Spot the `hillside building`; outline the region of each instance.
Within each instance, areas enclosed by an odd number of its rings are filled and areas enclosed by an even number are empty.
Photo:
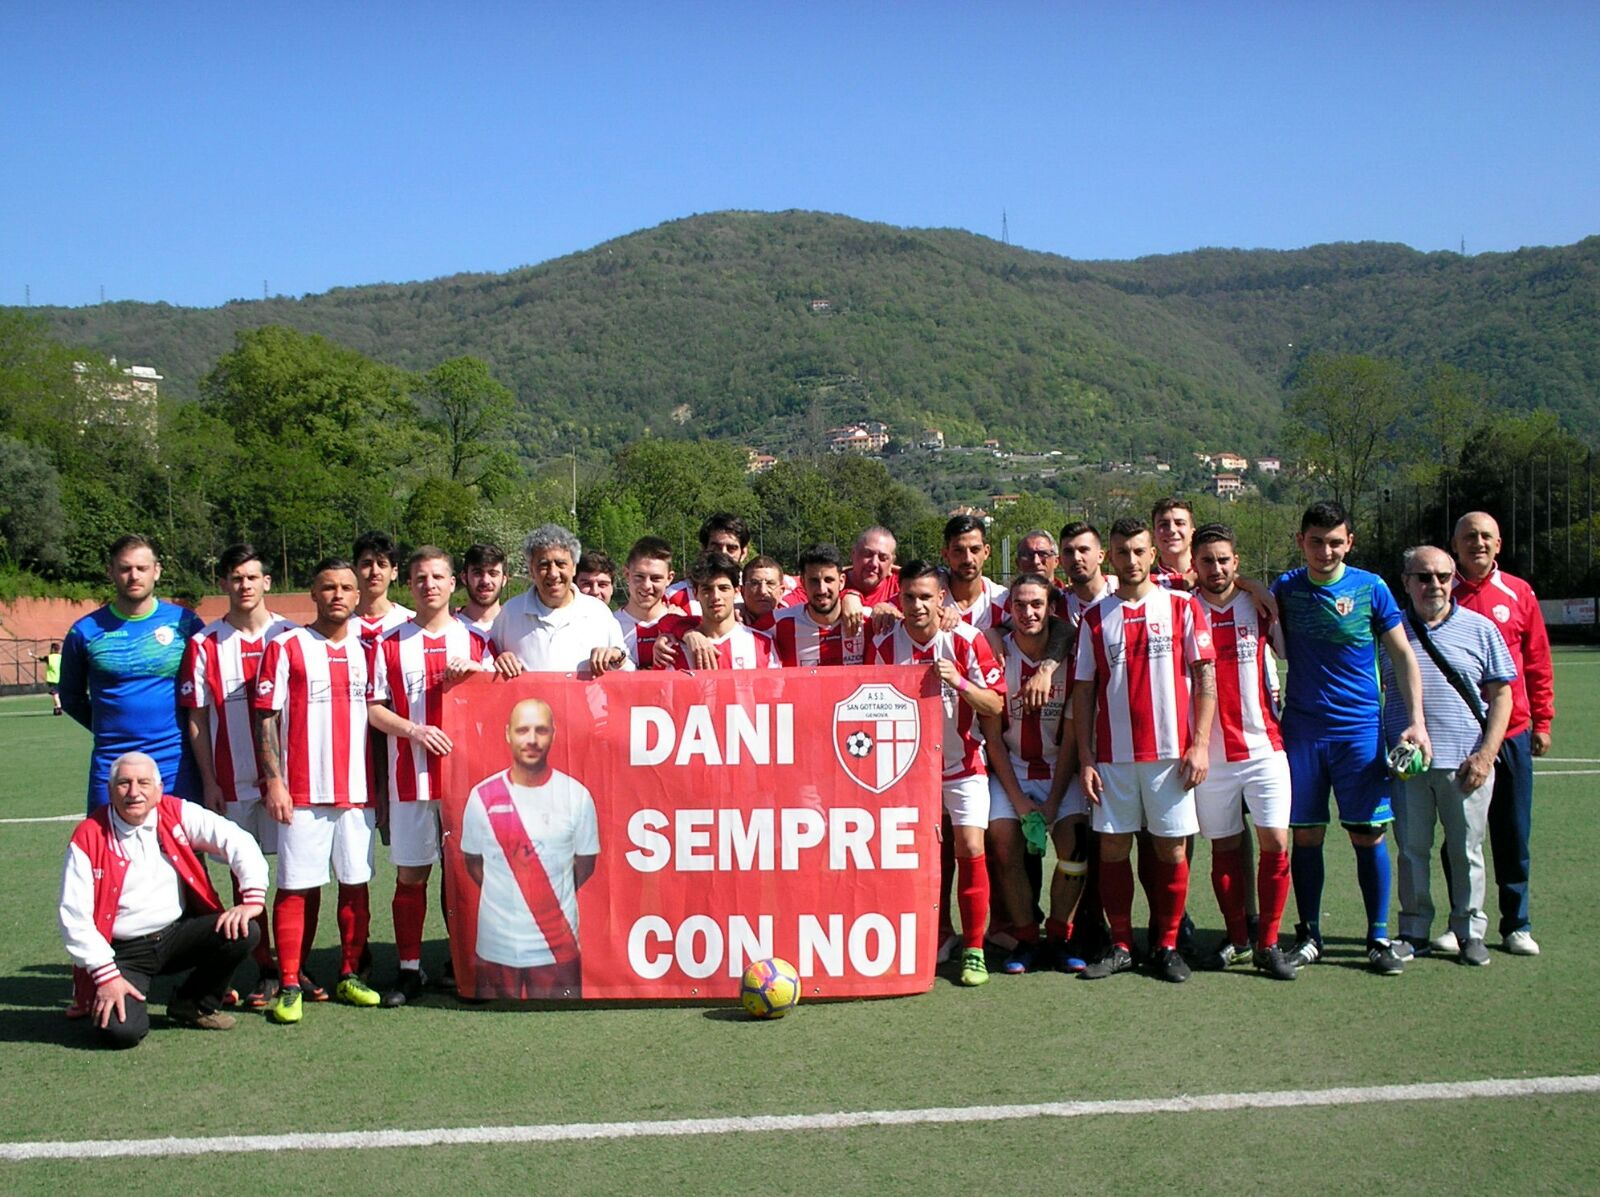
[[[158,431],[157,402],[162,376],[151,366],[132,366],[121,369],[120,377],[106,381],[93,377],[89,363],[75,362],[73,367],[80,385],[90,394],[90,401],[82,417],[84,425],[97,424],[140,431],[154,443]],[[118,361],[113,356],[109,363],[114,372]]]

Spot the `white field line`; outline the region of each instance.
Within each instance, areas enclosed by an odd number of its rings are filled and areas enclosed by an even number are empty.
[[[1573,776],[1588,776],[1600,774],[1600,769],[1560,769],[1556,770],[1535,770],[1535,778],[1544,779]]]
[[[1301,1090],[1229,1093],[1153,1098],[719,1118],[285,1134],[118,1140],[79,1140],[0,1143],[0,1161],[187,1156],[292,1150],[351,1150],[415,1148],[442,1145],[493,1145],[835,1130],[863,1127],[977,1123],[1034,1119],[1364,1105],[1384,1103],[1600,1093],[1600,1074]]]
[[[1600,765],[1600,758],[1559,758],[1541,757],[1536,759],[1541,763],[1576,764],[1587,764]]]
[[[85,815],[81,814],[76,814],[36,817],[0,818],[0,825],[81,822]]]

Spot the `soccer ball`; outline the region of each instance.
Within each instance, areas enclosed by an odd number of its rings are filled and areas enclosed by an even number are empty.
[[[752,1017],[760,1019],[777,1019],[793,1009],[800,999],[801,987],[797,971],[788,961],[772,958],[754,962],[744,972],[741,983],[740,1000],[745,1009]]]

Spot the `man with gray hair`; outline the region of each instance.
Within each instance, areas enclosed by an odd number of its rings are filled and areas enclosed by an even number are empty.
[[[69,957],[93,979],[92,1020],[104,1045],[123,1049],[137,1045],[150,1027],[146,1003],[151,981],[160,974],[189,972],[166,1010],[170,1022],[207,1030],[230,1030],[236,1020],[220,1008],[234,972],[255,945],[268,879],[267,863],[254,839],[238,826],[200,804],[163,794],[161,769],[150,755],[132,751],[119,756],[110,766],[109,803],[84,820],[73,833],[65,858],[58,911],[60,929]],[[240,902],[225,910],[198,853],[209,853],[226,860],[237,881]]]
[[[1486,876],[1483,849],[1496,760],[1512,710],[1511,682],[1518,676],[1503,638],[1490,620],[1457,604],[1450,593],[1456,567],[1448,552],[1424,545],[1405,552],[1403,573],[1408,605],[1404,626],[1420,671],[1424,719],[1433,755],[1423,771],[1405,778],[1396,796],[1395,811],[1399,853],[1400,938],[1416,955],[1427,953],[1434,910],[1430,890],[1434,826],[1443,824],[1450,895],[1449,929],[1458,943],[1457,958],[1461,964],[1481,966],[1491,962],[1484,944]],[[1390,702],[1384,716],[1385,741],[1394,749],[1410,720],[1403,703]],[[1396,685],[1393,665],[1384,657],[1385,691]]]
[[[504,677],[514,677],[525,671],[594,674],[608,669],[631,668],[618,623],[604,602],[579,592],[575,587],[576,562],[583,552],[578,538],[566,528],[552,523],[537,527],[524,539],[523,550],[533,587],[504,604],[493,625],[490,638],[501,651],[494,664]]]

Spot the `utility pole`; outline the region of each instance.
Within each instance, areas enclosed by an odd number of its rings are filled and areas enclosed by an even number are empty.
[[[1002,216],[1002,244],[1009,245],[1008,215],[1005,209],[1003,209]]]

